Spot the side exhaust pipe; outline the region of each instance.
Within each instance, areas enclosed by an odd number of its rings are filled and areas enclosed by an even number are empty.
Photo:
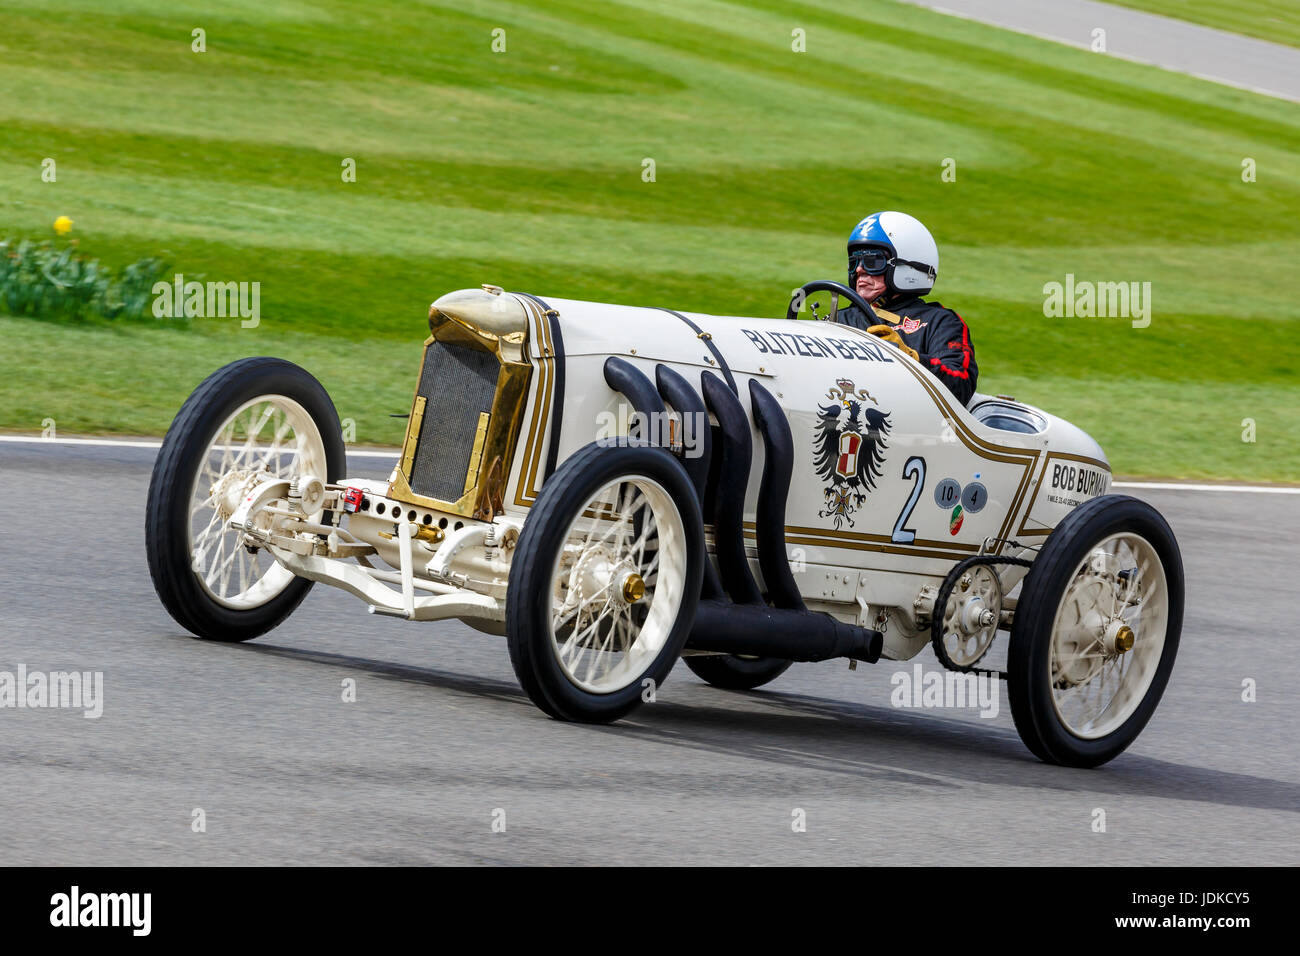
[[[684,433],[689,428],[689,434],[698,444],[699,455],[695,457],[683,457],[682,463],[691,481],[702,510],[706,491],[708,472],[712,454],[712,436],[703,399],[682,375],[663,363],[656,366],[656,380],[659,393],[667,403],[682,416]],[[724,597],[717,570],[706,553],[701,595],[705,599],[720,599]]]
[[[736,605],[715,601],[699,601],[689,644],[690,649],[714,651],[804,662],[814,662],[844,657],[874,663],[879,659],[883,646],[883,633],[843,623],[828,615],[799,610],[772,608],[760,605]]]
[[[705,414],[705,404],[681,375],[661,364],[656,369],[659,391],[652,385],[646,375],[628,361],[612,356],[605,361],[604,376],[610,388],[624,395],[638,413],[646,415],[666,413],[665,398],[684,416],[696,412]],[[682,463],[702,505],[711,447],[711,437],[706,423],[701,437],[703,453],[698,459],[683,458]],[[717,571],[706,556],[700,596],[706,599],[722,598],[723,594]],[[648,440],[658,436],[632,434],[631,438]]]
[[[708,424],[705,404],[696,391],[682,375],[666,365],[660,364],[656,366],[656,379],[659,395],[683,417],[683,429],[698,443],[700,454],[696,457],[683,458],[682,462],[696,492],[697,498],[703,504],[712,449],[712,434]],[[702,427],[697,429],[695,425],[702,422]],[[692,423],[688,430],[687,421]]]
[[[749,387],[754,418],[764,443],[765,455],[756,515],[756,538],[759,563],[770,600],[779,608],[806,610],[790,567],[786,551],[785,530],[785,513],[793,466],[793,440],[787,417],[777,401],[756,379],[750,378]]]
[[[717,560],[722,586],[737,605],[763,605],[762,597],[750,570],[744,548],[743,525],[744,496],[748,481],[752,456],[749,421],[738,399],[716,374],[706,371],[701,376],[705,403],[717,418],[722,434],[720,468],[712,506]]]
[[[688,645],[691,649],[791,661],[811,662],[842,658],[877,662],[884,646],[882,632],[843,623],[829,615],[806,610],[785,554],[785,511],[793,467],[793,442],[788,420],[776,399],[757,380],[750,379],[750,397],[755,421],[764,444],[765,459],[760,489],[756,529],[759,563],[774,607],[767,606],[750,570],[744,547],[743,524],[744,494],[752,462],[752,445],[748,418],[737,396],[716,376],[706,370],[701,377],[703,399],[680,374],[662,364],[656,367],[656,384],[628,361],[611,356],[603,366],[606,383],[625,396],[637,412],[647,415],[666,412],[665,401],[684,416],[714,413],[722,435],[717,486],[712,501],[718,572],[708,563]],[[682,461],[697,495],[703,498],[713,450],[707,427],[699,437],[703,455]]]
[[[662,399],[646,375],[629,362],[613,355],[607,359],[603,368],[605,379],[610,388],[625,395],[636,411],[647,417],[656,413],[662,415],[666,410]],[[652,436],[639,434],[628,437],[648,439]]]

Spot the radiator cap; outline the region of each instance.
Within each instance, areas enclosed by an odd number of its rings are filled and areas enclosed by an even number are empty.
[[[484,288],[459,290],[442,295],[430,306],[429,319],[431,328],[439,323],[440,316],[456,321],[482,334],[498,338],[521,334],[527,332],[527,314],[522,304],[513,295],[505,294],[494,286],[492,292]]]

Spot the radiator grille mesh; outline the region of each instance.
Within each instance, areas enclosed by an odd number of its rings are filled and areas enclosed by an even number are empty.
[[[500,365],[494,355],[461,346],[434,342],[427,347],[418,392],[427,400],[411,470],[410,485],[413,493],[453,503],[462,496],[480,414],[490,412],[495,394]]]

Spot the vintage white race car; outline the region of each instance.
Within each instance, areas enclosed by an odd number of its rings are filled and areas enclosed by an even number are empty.
[[[1109,495],[1110,468],[1099,445],[1074,425],[1030,405],[977,393],[964,408],[933,374],[888,342],[831,320],[841,297],[870,314],[870,307],[842,284],[818,280],[799,289],[783,321],[539,298],[490,286],[450,293],[434,301],[403,448],[387,480],[349,479],[337,410],[318,381],[296,365],[274,358],[245,358],[211,374],[174,419],[155,465],[147,508],[147,557],[158,595],[178,623],[207,640],[246,640],[277,626],[317,580],[350,591],[379,613],[417,621],[457,618],[489,633],[504,634],[520,685],[543,711],[562,720],[611,722],[652,697],[680,656],[698,676],[721,688],[750,689],[771,681],[795,661],[909,659],[930,644],[944,667],[975,672],[1000,630],[1009,631],[1007,685],[1014,721],[1026,745],[1044,761],[1091,767],[1120,754],[1148,721],[1168,681],[1182,628],[1183,574],[1176,538],[1157,511],[1133,497]],[[818,292],[832,297],[825,319],[818,314]]]

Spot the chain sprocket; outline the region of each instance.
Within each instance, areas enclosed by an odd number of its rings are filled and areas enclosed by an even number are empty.
[[[972,569],[1002,565],[1030,567],[1033,563],[1027,559],[984,555],[965,559],[954,566],[947,575],[937,593],[931,616],[931,642],[937,658],[945,668],[962,673],[983,673],[1006,679],[1005,672],[975,666],[987,652],[996,636],[997,620],[992,621],[993,633],[986,645],[973,660],[963,664],[953,660],[944,644],[945,625],[949,618],[948,603],[959,584]],[[999,589],[999,600],[996,614],[1001,612],[1001,599],[1006,595],[1001,593],[1001,583],[995,571],[993,575]]]

